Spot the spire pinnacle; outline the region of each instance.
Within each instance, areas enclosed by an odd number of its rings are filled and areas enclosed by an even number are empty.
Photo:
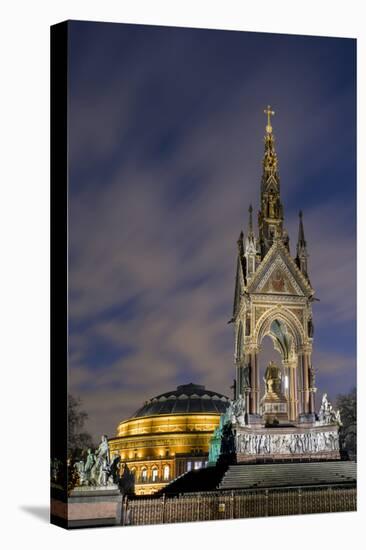
[[[259,240],[262,258],[264,257],[276,239],[283,239],[283,208],[280,196],[280,181],[278,167],[278,160],[274,145],[275,139],[271,123],[271,118],[275,113],[269,104],[264,112],[267,116],[267,120],[266,133],[264,137],[264,145],[265,143],[264,155],[262,163],[263,167],[263,171],[261,183],[261,208],[259,218]]]
[[[249,221],[248,234],[251,235],[253,234],[253,224],[252,215],[253,209],[251,203],[248,210],[249,212]]]
[[[299,212],[299,229],[297,247],[297,255],[295,260],[299,268],[304,275],[308,278],[307,269],[307,261],[308,257],[307,248],[307,244],[305,238],[303,223],[303,214],[301,210]]]
[[[271,110],[271,106],[269,105],[268,104],[267,109],[264,109],[264,114],[267,114],[267,123],[266,130],[267,134],[271,134],[272,132],[271,119],[270,117],[275,115],[275,111]]]
[[[298,245],[305,246],[306,248],[306,243],[305,239],[303,223],[303,214],[301,209],[299,212],[299,228],[298,241]]]
[[[243,257],[244,255],[244,235],[242,230],[239,235],[239,237],[237,241],[238,250],[240,257]]]
[[[266,133],[264,138],[265,144],[265,153],[263,161],[264,174],[262,180],[267,181],[269,176],[274,175],[279,185],[278,166],[277,156],[274,145],[275,139],[273,132],[273,129],[271,123],[271,118],[276,112],[272,110],[269,104],[266,110],[265,108],[263,113],[267,114],[267,118]]]

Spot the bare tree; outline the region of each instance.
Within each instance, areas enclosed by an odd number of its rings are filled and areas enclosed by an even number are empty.
[[[85,451],[90,447],[94,447],[93,441],[91,436],[88,432],[84,430],[84,425],[88,417],[87,412],[81,409],[82,403],[80,399],[68,394],[68,455],[74,459],[80,458]]]
[[[356,460],[357,456],[357,395],[356,388],[354,388],[347,394],[339,394],[336,401],[336,408],[340,410],[341,419],[343,424],[340,430],[340,442],[343,455],[352,460]]]

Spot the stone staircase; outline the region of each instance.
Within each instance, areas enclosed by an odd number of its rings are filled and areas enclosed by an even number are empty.
[[[202,492],[215,490],[218,486],[223,477],[226,467],[213,466],[191,471],[181,475],[166,486],[156,493],[156,495],[171,494],[176,494],[188,492]]]
[[[255,489],[279,487],[294,487],[345,484],[356,484],[356,463],[351,461],[326,461],[324,462],[294,463],[268,464],[241,464],[229,466],[217,488],[224,490],[229,489]]]

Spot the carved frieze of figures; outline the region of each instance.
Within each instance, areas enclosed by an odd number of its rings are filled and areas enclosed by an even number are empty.
[[[262,434],[240,433],[236,435],[236,442],[237,452],[249,455],[271,455],[275,454],[292,455],[300,455],[306,453],[315,453],[335,451],[339,451],[339,440],[338,433],[334,431],[322,432],[310,431],[306,433],[282,434]]]
[[[340,411],[334,409],[329,401],[326,393],[324,393],[322,399],[321,405],[318,416],[318,423],[322,425],[336,424],[341,425]]]

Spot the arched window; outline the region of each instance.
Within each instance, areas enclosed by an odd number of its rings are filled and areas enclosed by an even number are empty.
[[[158,479],[158,469],[155,465],[152,469],[152,482],[156,482]]]
[[[170,474],[170,469],[169,465],[165,465],[163,469],[163,479],[165,480],[169,480]]]
[[[147,468],[145,467],[143,467],[141,471],[141,480],[142,482],[146,482],[147,480]]]

